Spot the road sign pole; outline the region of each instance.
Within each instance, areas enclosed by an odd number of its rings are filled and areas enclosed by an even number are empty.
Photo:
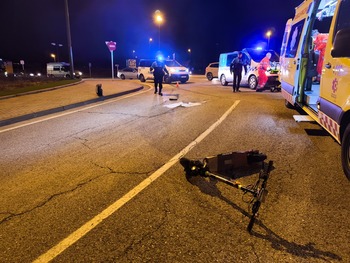
[[[112,75],[112,79],[114,79],[114,69],[113,64],[114,66],[113,57],[113,51],[109,52],[111,53],[111,65]]]
[[[105,41],[106,44],[111,54],[111,63],[112,75],[112,79],[114,79],[114,68],[113,64],[114,66],[113,57],[113,52],[116,48],[116,42],[110,41]]]

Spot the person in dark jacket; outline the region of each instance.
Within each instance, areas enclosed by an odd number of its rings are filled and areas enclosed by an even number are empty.
[[[154,80],[154,85],[155,89],[154,93],[155,95],[158,91],[158,86],[159,88],[159,92],[158,94],[162,96],[162,90],[163,86],[162,86],[164,75],[169,73],[166,68],[164,64],[164,63],[160,57],[157,57],[157,60],[153,62],[150,68],[150,71],[153,72]]]
[[[239,90],[242,77],[242,72],[243,66],[245,69],[245,73],[246,71],[246,66],[243,59],[242,54],[242,52],[239,52],[237,57],[231,61],[230,68],[231,75],[233,72],[233,92],[240,92],[240,90]]]

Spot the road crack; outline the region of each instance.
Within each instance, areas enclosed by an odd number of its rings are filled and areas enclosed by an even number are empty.
[[[146,175],[151,173],[152,171],[139,172],[137,171],[131,171],[127,172],[123,171],[117,171],[113,169],[110,167],[103,166],[96,163],[92,163],[97,167],[102,169],[106,169],[109,171],[106,173],[104,173],[84,181],[79,183],[70,189],[53,194],[37,204],[33,207],[24,211],[16,213],[8,211],[0,212],[1,217],[0,221],[0,225],[12,219],[13,218],[21,216],[29,213],[44,206],[57,197],[67,194],[71,193],[100,178],[111,174],[118,175]]]
[[[129,245],[125,247],[124,251],[123,252],[120,256],[126,256],[127,258],[127,254],[131,251],[132,251],[135,246],[141,245],[144,240],[152,239],[153,238],[153,234],[158,232],[168,221],[168,217],[171,213],[170,204],[171,202],[169,198],[168,198],[164,201],[162,211],[163,215],[162,216],[153,227],[151,225],[151,229],[148,231],[143,232],[141,236],[130,241]]]

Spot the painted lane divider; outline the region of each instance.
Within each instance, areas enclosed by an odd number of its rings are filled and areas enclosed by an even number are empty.
[[[53,247],[33,261],[33,263],[38,263],[49,262],[55,258],[76,242],[101,223],[102,221],[110,216],[118,210],[147,187],[163,174],[176,163],[180,160],[179,159],[185,155],[198,144],[204,139],[226,119],[229,114],[236,108],[240,101],[238,99],[223,115],[204,132],[161,167],[151,175],[119,199],[93,218],[87,222],[78,229],[72,233]]]

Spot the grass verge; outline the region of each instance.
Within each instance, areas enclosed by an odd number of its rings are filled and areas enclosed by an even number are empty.
[[[80,81],[80,79],[47,79],[49,78],[35,79],[36,78],[29,79],[21,78],[17,79],[13,78],[14,79],[0,79],[0,97],[11,95],[15,95],[28,92],[41,90],[70,84],[75,83]]]

